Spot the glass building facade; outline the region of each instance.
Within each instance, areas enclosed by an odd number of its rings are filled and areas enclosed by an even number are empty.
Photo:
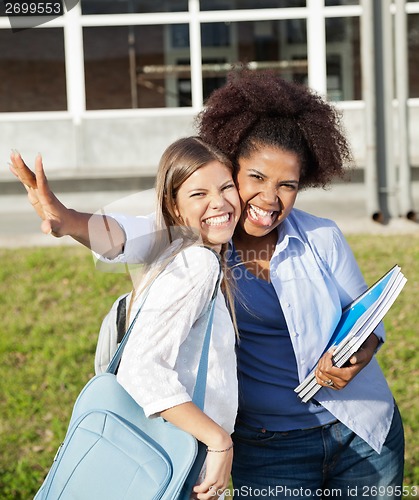
[[[64,33],[67,27],[63,18],[61,27],[44,26],[16,33],[8,29],[0,29],[0,64],[5,70],[1,81],[0,112],[58,111],[67,110],[66,63],[66,57],[82,59],[86,110],[181,107],[199,106],[211,91],[224,83],[227,70],[237,62],[250,63],[256,68],[272,68],[285,78],[313,85],[334,101],[361,100],[360,73],[360,7],[357,1],[325,1],[321,18],[310,24],[311,15],[319,5],[319,1],[301,0],[167,0],[81,0],[76,13],[82,39],[82,53],[69,55],[81,42],[64,44]],[[312,66],[325,69],[324,83],[309,74],[309,57],[317,59]],[[414,47],[418,21],[413,14],[410,19],[409,42]],[[192,79],[198,70],[201,74],[198,80],[197,104],[192,99]],[[194,43],[200,44],[200,60],[197,69],[191,48]],[[310,36],[324,42],[308,51],[309,29],[314,31]],[[419,83],[412,79],[411,92],[418,92]],[[418,51],[412,50],[411,66],[415,66],[414,54]],[[21,78],[25,73],[32,78]]]
[[[0,112],[57,111],[67,110],[66,57],[82,59],[86,110],[181,107],[193,106],[192,91],[192,77],[199,70],[197,107],[214,88],[223,84],[227,70],[237,62],[252,63],[255,68],[273,68],[284,78],[296,80],[310,85],[333,101],[362,101],[361,81],[360,20],[363,11],[357,0],[181,0],[81,0],[80,5],[74,8],[82,40],[75,43],[75,47],[82,45],[82,53],[69,55],[74,49],[70,39],[67,48],[64,42],[65,20],[14,34],[8,28],[4,10],[0,33],[0,67],[2,71],[0,82]],[[419,98],[419,2],[409,2],[408,29],[407,37],[409,60],[409,98]],[[192,43],[200,44],[200,60],[197,69],[191,53]],[[314,68],[323,75],[310,74],[309,62]],[[310,40],[315,40],[315,47],[309,47]]]
[[[111,147],[127,147],[135,137],[143,144],[136,157],[127,155],[123,168],[129,169],[137,164],[154,166],[163,146],[182,133],[190,132],[192,117],[201,110],[208,95],[225,82],[228,71],[240,62],[256,71],[269,67],[286,79],[302,82],[334,102],[344,113],[357,159],[362,165],[364,145],[362,132],[364,102],[362,79],[363,58],[362,39],[363,0],[82,0],[64,15],[38,27],[17,32],[12,31],[2,2],[0,8],[0,127],[5,138],[23,130],[26,143],[37,140],[29,128],[41,124],[45,127],[39,147],[55,148],[47,142],[48,126],[58,135],[60,131],[67,136],[67,163],[52,154],[57,169],[75,163],[83,169],[109,165],[117,158]],[[414,120],[419,103],[419,1],[407,1],[405,5],[407,16],[407,79],[409,104]],[[162,128],[155,130],[150,144],[150,117],[155,118]],[[100,148],[91,146],[92,140],[99,141],[107,159],[100,158]],[[395,17],[395,3],[391,3],[391,14]],[[413,151],[412,158],[419,159],[419,152]],[[158,142],[159,129],[163,131],[163,138]],[[140,155],[148,160],[136,160]],[[155,145],[156,155],[150,152]]]

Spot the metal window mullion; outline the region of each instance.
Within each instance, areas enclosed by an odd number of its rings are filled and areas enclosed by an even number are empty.
[[[324,13],[326,18],[333,18],[354,17],[359,17],[362,13],[362,9],[361,5],[341,5],[339,6],[331,6],[325,7]]]
[[[327,95],[326,41],[324,7],[324,0],[307,0],[308,13],[307,20],[307,43],[308,65],[308,86],[323,96]]]
[[[68,110],[73,119],[73,121],[76,125],[80,124],[82,116],[86,109],[85,94],[84,65],[83,42],[83,38],[81,22],[81,8],[79,3],[70,10],[66,12],[64,16],[64,39],[65,61],[67,96],[67,102]]]
[[[200,110],[203,105],[203,91],[202,68],[201,36],[201,27],[199,19],[199,0],[189,0],[190,23],[189,21],[190,46],[191,83],[192,105],[193,109]]]
[[[405,7],[406,9],[406,13],[408,14],[419,13],[419,2],[414,2],[416,3],[411,2],[407,2]]]
[[[209,23],[216,22],[236,22],[247,21],[280,20],[305,18],[307,15],[307,8],[302,7],[300,8],[283,8],[261,9],[254,9],[211,11],[203,11],[199,12],[199,18],[201,22]]]

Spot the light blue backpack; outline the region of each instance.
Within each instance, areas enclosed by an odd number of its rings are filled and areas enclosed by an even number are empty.
[[[75,404],[66,436],[57,453],[51,468],[41,488],[35,496],[36,500],[189,500],[192,489],[196,482],[206,457],[206,447],[190,435],[161,418],[147,418],[142,409],[116,380],[116,373],[123,351],[138,315],[139,310],[105,372],[90,380],[79,395]],[[193,402],[203,410],[204,405],[209,347],[216,294],[219,284],[218,280],[207,311],[207,323],[193,398]]]

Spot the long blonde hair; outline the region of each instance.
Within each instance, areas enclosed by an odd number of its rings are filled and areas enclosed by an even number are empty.
[[[137,287],[135,284],[130,306],[133,302],[136,295],[147,287],[165,266],[179,253],[186,248],[200,241],[200,233],[192,228],[185,226],[182,220],[176,213],[176,201],[179,188],[192,174],[212,161],[218,161],[228,168],[233,175],[234,167],[229,158],[216,148],[207,144],[198,137],[186,137],[178,140],[171,144],[164,152],[159,163],[155,186],[157,202],[156,211],[156,236],[153,247],[147,262],[143,268]],[[228,243],[224,243],[220,252],[221,267],[223,272],[222,289],[226,297],[236,334],[238,333],[234,307],[234,300],[232,284],[226,258]],[[170,252],[170,247],[175,240],[180,243]],[[148,274],[144,281],[144,272]]]

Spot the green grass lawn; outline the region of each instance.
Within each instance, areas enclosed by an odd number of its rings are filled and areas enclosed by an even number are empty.
[[[0,340],[1,375],[0,380],[0,492],[1,500],[16,499],[29,500],[33,497],[50,465],[55,452],[65,433],[73,404],[80,390],[93,374],[93,359],[100,322],[118,295],[131,289],[128,275],[96,272],[90,253],[81,247],[57,247],[53,248],[0,250],[0,311],[2,322]],[[404,421],[407,445],[406,458],[405,485],[419,485],[419,293],[419,236],[352,236],[348,238],[369,285],[398,262],[409,282],[385,319],[388,341],[377,356],[400,407]]]

